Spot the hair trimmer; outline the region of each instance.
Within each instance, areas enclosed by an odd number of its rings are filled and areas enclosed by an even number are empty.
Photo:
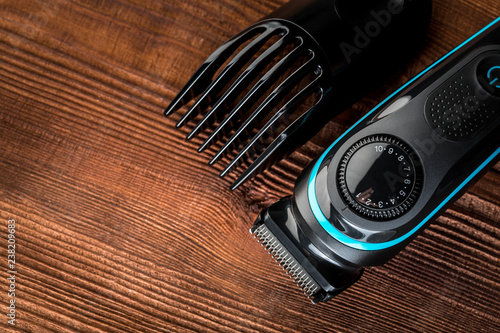
[[[251,231],[295,280],[313,302],[325,302],[352,285],[361,275],[365,267],[381,265],[397,254],[500,158],[500,18],[498,18],[403,86],[360,120],[341,136],[304,170],[297,180],[293,196],[278,201],[259,215]]]

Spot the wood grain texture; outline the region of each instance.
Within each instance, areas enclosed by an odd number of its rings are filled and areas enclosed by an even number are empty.
[[[352,111],[329,123],[314,139],[284,161],[232,193],[227,189],[232,179],[218,180],[219,169],[207,166],[208,154],[193,154],[198,142],[185,142],[186,130],[175,130],[175,118],[164,119],[162,111],[202,61],[225,40],[279,6],[285,1],[231,0],[73,0],[5,0],[0,3],[0,183],[1,258],[0,330],[31,332],[477,332],[495,332],[500,326],[500,164],[488,173],[406,249],[386,265],[368,270],[356,285],[327,304],[311,305],[247,231],[260,210],[290,192],[301,169],[354,121],[392,91],[500,14],[500,3],[496,0],[434,0],[434,16],[422,51],[387,84],[354,106]],[[7,220],[16,219],[17,260],[15,329],[7,323]]]

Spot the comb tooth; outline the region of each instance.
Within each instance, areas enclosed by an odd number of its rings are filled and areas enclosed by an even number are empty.
[[[266,98],[261,104],[227,141],[221,149],[217,152],[209,163],[210,164],[214,164],[223,154],[226,149],[233,143],[235,139],[241,135],[255,119],[267,109],[271,108],[279,102],[279,98],[287,92],[289,87],[298,81],[307,74],[312,64],[310,60],[291,75]],[[279,76],[284,68],[291,62],[295,61],[298,57],[302,55],[302,49],[300,45],[274,66],[249,92],[242,101],[242,103],[251,98],[252,95],[260,93],[261,90],[266,90],[276,76]],[[210,137],[206,140],[209,141]],[[241,106],[237,106],[236,109]]]
[[[231,120],[235,115],[241,112],[246,112],[251,105],[270,88],[283,73],[289,67],[301,56],[307,55],[308,50],[304,49],[300,41],[296,48],[283,58],[259,79],[255,84],[232,111],[211,134],[202,145],[199,149],[203,150]],[[296,71],[285,80],[278,88],[274,90],[258,108],[252,112],[250,116],[230,139],[225,144],[222,149],[218,151],[210,163],[213,164],[221,156],[225,149],[231,145],[236,137],[242,133],[247,127],[253,121],[266,109],[269,109],[279,102],[275,94],[283,95],[283,93],[289,85],[293,84],[299,81],[304,72]]]
[[[316,83],[320,76],[318,76],[304,88],[299,92],[277,112],[251,140],[237,155],[219,175],[223,178],[229,171],[239,160],[243,155],[247,153],[252,146],[260,139],[261,139],[270,128],[285,115],[294,111],[299,102],[311,94],[317,88]],[[282,93],[286,91],[288,87],[292,82],[284,83],[276,89],[280,91],[275,94],[274,91],[269,97],[270,99],[278,97]],[[297,73],[301,75],[308,74],[311,60],[296,71],[292,76]],[[281,135],[273,141],[278,141],[281,137],[283,139],[285,138]],[[290,81],[294,81],[297,79],[289,77]]]
[[[322,89],[317,87],[320,98],[316,104],[311,107],[308,111],[304,113],[295,121],[284,130],[257,158],[251,165],[249,165],[233,183],[229,188],[233,191],[250,178],[262,168],[266,166],[269,162],[268,160],[274,155],[278,156],[282,156],[286,153],[286,149],[285,145],[286,139],[297,133],[296,131],[299,129],[301,124],[306,121],[309,114],[313,109],[317,107],[322,103],[323,99],[322,100],[323,93]],[[248,146],[254,144],[257,140],[249,142]],[[281,153],[277,151],[282,150]]]
[[[286,139],[293,135],[304,121],[307,121],[310,112],[321,104],[323,100],[322,97],[323,93],[321,88],[317,87],[315,88],[319,90],[320,99],[308,111],[304,113],[290,125],[277,137],[273,141],[257,158],[252,164],[245,169],[242,173],[233,183],[230,187],[231,190],[234,190],[251,177],[268,163],[268,159],[279,150],[284,150],[286,153],[286,147],[284,147],[286,143]],[[255,137],[243,150],[247,150],[258,140]],[[236,157],[232,162],[239,158],[243,155],[243,151],[239,153],[242,155]],[[234,162],[233,165],[228,165],[226,169],[234,167]],[[280,152],[280,156],[284,154]],[[259,136],[259,132],[258,134],[255,136]]]
[[[181,90],[165,110],[163,115],[168,116],[177,110],[203,91],[210,82],[213,76],[224,62],[228,59],[231,54],[235,52],[238,47],[258,33],[260,26],[255,26],[243,31],[222,45],[210,55],[184,86]]]
[[[293,280],[304,293],[308,297],[310,297],[319,291],[321,288],[317,283],[298,261],[293,256],[271,231],[267,228],[266,224],[262,224],[256,228],[252,228],[249,232],[253,233],[262,246],[264,243],[273,244],[269,246],[269,253],[280,253],[281,260],[279,258],[280,264],[283,263],[283,268],[285,271]]]
[[[189,118],[191,114],[203,104],[211,94],[215,92],[218,88],[222,87],[228,83],[244,65],[267,41],[272,35],[275,30],[273,29],[267,29],[247,45],[237,54],[231,59],[227,65],[223,68],[219,74],[209,85],[201,95],[195,102],[194,104],[180,120],[177,125],[179,128]]]
[[[282,49],[288,44],[290,40],[285,31],[283,31],[283,37],[272,45],[255,60],[245,70],[223,95],[214,105],[211,109],[189,134],[188,139],[192,138],[197,134],[209,117],[216,113],[222,105],[243,90],[244,86],[253,80]]]

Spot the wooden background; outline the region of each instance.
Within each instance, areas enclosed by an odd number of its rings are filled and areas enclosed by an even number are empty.
[[[363,332],[499,332],[500,318],[500,164],[493,169],[402,253],[386,265],[368,270],[356,285],[327,304],[312,305],[247,232],[258,212],[282,196],[289,195],[298,172],[353,122],[391,92],[499,15],[499,0],[434,0],[434,16],[422,52],[386,85],[356,105],[351,112],[330,123],[314,139],[282,163],[233,192],[227,190],[232,178],[218,180],[219,169],[207,166],[208,154],[193,154],[198,142],[185,142],[186,130],[174,130],[174,119],[166,119],[161,113],[200,63],[226,39],[281,5],[285,1],[241,0],[1,0],[0,5],[0,206],[1,236],[0,331],[11,331],[13,327],[7,324],[7,221],[15,218],[17,239],[16,330],[28,332]]]

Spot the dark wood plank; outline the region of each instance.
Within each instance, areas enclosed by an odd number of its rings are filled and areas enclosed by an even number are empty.
[[[356,285],[327,304],[311,305],[247,231],[260,210],[290,192],[300,170],[346,128],[385,96],[500,14],[499,1],[434,0],[434,15],[424,47],[402,72],[322,130],[316,137],[287,159],[234,192],[227,189],[232,179],[219,180],[220,167],[207,167],[208,154],[193,154],[198,142],[185,142],[186,129],[175,130],[175,116],[166,120],[161,113],[200,63],[222,42],[286,1],[191,1],[115,0],[46,1],[8,0],[0,3],[0,219],[2,224],[1,273],[5,283],[0,299],[4,312],[7,304],[7,220],[16,219],[17,263],[16,300],[17,330],[28,332],[189,332],[391,332],[492,332],[500,328],[499,311],[500,289],[500,164],[491,170],[399,256],[384,266],[370,269]],[[1,331],[13,330],[2,312]]]

